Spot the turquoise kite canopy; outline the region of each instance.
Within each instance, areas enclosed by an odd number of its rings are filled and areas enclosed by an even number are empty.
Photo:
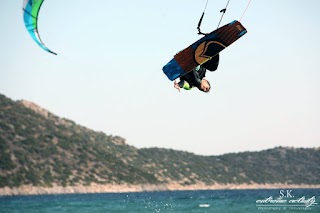
[[[24,0],[23,3],[23,15],[24,21],[26,28],[33,39],[40,47],[46,51],[55,55],[57,55],[56,53],[47,48],[41,40],[38,31],[38,17],[39,11],[44,0]]]

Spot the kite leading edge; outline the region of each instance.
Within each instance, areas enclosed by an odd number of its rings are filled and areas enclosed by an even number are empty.
[[[38,31],[38,17],[39,11],[44,0],[23,0],[23,17],[25,25],[29,33],[33,39],[40,47],[46,51],[55,55],[57,55],[56,53],[47,48],[41,40]]]

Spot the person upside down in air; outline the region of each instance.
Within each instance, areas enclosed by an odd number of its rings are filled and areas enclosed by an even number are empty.
[[[180,77],[179,82],[174,81],[174,88],[178,89],[179,93],[181,89],[182,88],[186,90],[190,90],[194,87],[196,87],[201,91],[205,92],[209,92],[211,88],[210,84],[208,80],[204,79],[207,70],[208,70],[212,72],[216,70],[217,70],[219,63],[219,54],[215,56],[210,60],[206,62],[202,65],[200,65],[195,68],[190,72]]]

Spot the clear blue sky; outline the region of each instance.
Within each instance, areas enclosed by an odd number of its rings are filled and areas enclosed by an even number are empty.
[[[218,71],[206,74],[214,90],[207,95],[196,90],[179,92],[173,88],[173,84],[162,72],[162,67],[172,58],[174,54],[200,38],[197,34],[196,27],[206,1],[192,0],[164,0],[106,1],[100,0],[84,1],[45,0],[39,15],[39,31],[43,41],[50,49],[58,53],[57,57],[42,50],[31,38],[25,29],[22,17],[22,0],[4,0],[1,5],[0,21],[1,25],[0,44],[0,93],[15,100],[25,99],[34,102],[59,116],[73,120],[77,123],[92,129],[126,138],[128,144],[138,147],[161,147],[187,151],[205,155],[214,155],[232,152],[260,150],[278,146],[313,147],[320,146],[320,62],[319,58],[320,44],[319,40],[320,26],[320,0],[253,0],[241,23],[249,30],[246,35],[222,52]],[[227,1],[210,0],[202,26],[203,31],[209,32],[215,29],[220,18],[220,11],[225,5]],[[231,0],[222,25],[240,18],[248,0]]]

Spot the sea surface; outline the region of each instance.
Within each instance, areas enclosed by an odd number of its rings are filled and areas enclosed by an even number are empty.
[[[234,213],[272,212],[293,213],[297,212],[320,213],[320,189],[272,189],[270,190],[214,190],[192,191],[175,191],[153,192],[127,193],[80,194],[58,195],[13,196],[0,196],[0,213],[97,213],[143,213],[147,212],[154,213],[189,213],[187,212],[198,213],[214,212],[221,213],[227,212]]]

